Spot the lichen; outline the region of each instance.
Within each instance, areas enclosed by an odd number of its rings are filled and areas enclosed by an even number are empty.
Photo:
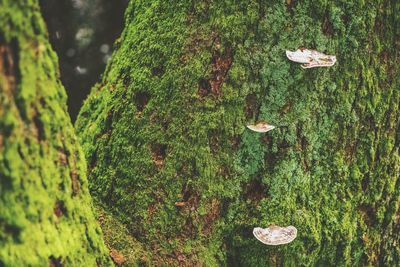
[[[397,183],[400,171],[399,142],[399,62],[398,58],[399,42],[400,4],[393,1],[268,1],[200,1],[190,2],[140,1],[131,1],[126,13],[124,30],[101,83],[94,87],[79,115],[76,128],[89,164],[89,181],[91,192],[127,226],[132,236],[142,244],[143,250],[152,255],[149,261],[156,265],[204,265],[260,266],[273,265],[298,266],[392,265],[398,262],[400,252],[395,245],[398,240],[398,207],[400,190]],[[289,245],[271,248],[259,243],[251,234],[253,227],[273,224],[297,226],[298,238]],[[284,50],[294,50],[300,47],[308,47],[337,57],[337,63],[330,68],[303,70],[286,58]],[[264,119],[278,128],[262,135],[251,132],[244,126]],[[154,146],[163,146],[164,152],[160,159],[154,156]],[[216,71],[216,62],[230,62],[220,71]],[[186,205],[177,206],[176,201]]]

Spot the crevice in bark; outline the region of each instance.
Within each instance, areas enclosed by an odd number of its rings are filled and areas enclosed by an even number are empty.
[[[162,167],[164,163],[164,160],[167,154],[167,150],[168,146],[164,144],[154,144],[152,145],[151,146],[151,150],[153,158],[153,161],[157,167]]]
[[[200,195],[196,192],[192,192],[191,189],[184,194],[184,200],[186,203],[184,211],[187,216],[186,222],[185,223],[183,227],[183,230],[182,235],[187,237],[194,238],[197,234],[197,229],[194,215],[196,211],[199,206],[200,199]]]
[[[322,24],[322,31],[324,34],[324,35],[328,36],[332,36],[334,31],[333,30],[333,26],[331,22],[330,21],[328,16],[325,16],[324,20]]]
[[[208,80],[203,78],[201,78],[198,83],[198,94],[202,97],[207,96],[210,92],[211,94],[211,86]]]
[[[163,65],[158,65],[160,66],[157,66],[151,69],[152,75],[156,77],[160,77],[163,76],[164,72],[165,74],[165,69]]]
[[[358,142],[354,139],[350,139],[352,140],[347,140],[345,149],[348,162],[353,162],[355,154],[356,154]]]
[[[220,137],[218,130],[214,129],[210,130],[209,131],[208,136],[209,142],[209,146],[212,153],[215,154],[218,152],[220,146],[219,135]]]
[[[362,185],[361,183],[362,187],[362,191],[365,192],[367,191],[369,183],[369,179],[368,177],[364,177],[362,180]]]
[[[364,221],[367,226],[372,227],[375,223],[375,213],[373,207],[372,207],[369,205],[361,205],[358,209]]]
[[[137,112],[142,112],[145,108],[149,101],[150,97],[150,95],[146,92],[137,92],[135,95],[135,100]]]
[[[56,257],[52,255],[52,256],[49,257],[49,267],[62,267],[65,265],[62,262],[62,258],[60,257],[56,258]]]
[[[257,94],[255,93],[251,93],[246,96],[246,105],[245,109],[246,119],[248,120],[254,117],[255,113],[258,113],[258,107],[259,109],[257,98]]]
[[[78,173],[74,166],[71,167],[73,168],[70,172],[70,174],[72,185],[73,196],[75,196],[79,194],[80,186],[78,177]]]
[[[129,75],[125,75],[124,73],[129,73],[129,71],[128,69],[124,70],[124,72],[122,72],[122,70],[120,75],[123,77],[122,80],[123,84],[125,88],[129,87],[129,86],[131,83],[131,79]]]
[[[223,54],[217,53],[213,56],[212,63],[212,77],[209,81],[211,87],[211,91],[215,94],[219,95],[220,94],[220,90],[232,63],[232,53],[230,49],[227,49],[225,53]]]
[[[291,15],[294,15],[294,11],[293,9],[296,3],[296,0],[286,0],[286,3],[287,9]]]
[[[302,135],[302,128],[299,124],[296,128],[296,132],[298,143],[298,149],[300,150],[301,156],[301,160],[304,167],[305,172],[308,172],[310,168],[309,169],[309,164],[307,161],[307,147],[308,143],[306,137]]]
[[[54,213],[57,217],[58,218],[59,218],[66,214],[67,212],[67,210],[63,201],[58,200],[55,204],[54,209]]]
[[[58,151],[58,160],[62,167],[63,166],[67,166],[68,164],[68,159],[66,154],[64,150],[62,150],[62,149]]]
[[[36,138],[37,136],[38,141],[43,141],[45,138],[44,129],[44,125],[40,118],[40,115],[36,112],[32,119],[34,125],[36,130],[35,132]]]
[[[199,48],[204,46],[206,50],[207,49],[212,50],[213,55],[211,61],[211,72],[210,76],[200,78],[198,82],[198,94],[202,97],[209,95],[211,93],[218,96],[221,92],[220,91],[228,73],[233,61],[233,53],[231,47],[226,47],[223,52],[220,51],[221,47],[220,41],[217,34],[214,31],[211,35],[212,39],[198,39],[198,37],[193,40],[193,42],[197,42],[193,45]],[[196,52],[191,50],[188,52]],[[206,76],[206,72],[204,75]]]
[[[208,207],[208,211],[206,215],[202,217],[202,220],[204,224],[202,229],[202,233],[205,235],[210,235],[212,232],[215,221],[220,217],[221,211],[221,203],[217,199],[213,199],[209,202]]]
[[[14,242],[20,242],[20,236],[21,230],[18,226],[9,224],[3,221],[0,221],[0,230],[8,236],[11,236]]]
[[[96,166],[97,160],[97,153],[93,153],[91,156],[90,161],[88,173],[90,173],[91,170]]]
[[[4,83],[2,87],[4,91],[9,94],[14,94],[16,89],[17,84],[19,84],[20,80],[19,58],[19,45],[17,39],[13,38],[9,43],[6,43],[5,39],[0,33],[0,73],[4,75],[6,83]]]
[[[244,195],[245,199],[252,200],[250,201],[258,202],[267,196],[267,189],[265,185],[263,185],[261,181],[257,180],[254,180],[244,186]]]
[[[292,107],[292,103],[290,102],[286,103],[280,110],[280,113],[283,114],[287,114],[291,108]]]

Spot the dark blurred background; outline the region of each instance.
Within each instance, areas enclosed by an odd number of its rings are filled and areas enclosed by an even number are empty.
[[[99,80],[107,62],[111,55],[114,41],[118,38],[122,30],[123,26],[124,11],[129,0],[40,0],[41,9],[48,28],[50,41],[54,49],[58,54],[61,76],[61,80],[65,87],[68,95],[68,110],[74,123],[82,104],[90,91],[91,87]]]

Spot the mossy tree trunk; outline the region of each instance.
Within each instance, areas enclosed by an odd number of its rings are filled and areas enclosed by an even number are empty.
[[[126,13],[125,29],[101,83],[94,87],[80,114],[76,126],[88,160],[90,187],[94,195],[126,224],[130,232],[152,256],[138,260],[161,264],[253,266],[277,265],[294,266],[310,265],[329,266],[391,265],[399,263],[399,180],[399,101],[400,2],[392,0],[368,1],[255,1],[131,1]],[[339,61],[331,68],[302,69],[285,57],[285,49],[293,50],[303,46],[336,55]],[[298,238],[289,245],[274,247],[264,246],[251,235],[253,227],[272,224],[297,226]],[[250,132],[245,125],[263,119],[278,128],[266,134]]]
[[[107,266],[112,265],[108,256],[108,252],[103,242],[101,230],[94,218],[91,201],[87,185],[85,160],[66,110],[66,94],[59,80],[57,59],[48,42],[45,26],[36,0],[0,0],[0,7],[0,266]]]

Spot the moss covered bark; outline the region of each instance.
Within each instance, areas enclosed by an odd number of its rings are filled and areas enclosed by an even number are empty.
[[[108,252],[103,242],[101,230],[94,217],[87,183],[85,161],[66,110],[66,94],[59,80],[57,58],[48,43],[46,29],[41,17],[37,1],[13,0],[0,0],[0,7],[0,266],[107,266],[112,265],[108,256]]]
[[[399,66],[400,2],[391,0],[369,1],[255,1],[139,1],[131,1],[126,13],[125,29],[101,83],[94,87],[80,114],[76,126],[88,160],[90,188],[95,196],[127,226],[131,235],[141,243],[143,250],[151,255],[136,260],[157,264],[180,264],[256,266],[275,265],[294,266],[399,265],[399,178],[400,170],[399,143]],[[302,46],[337,55],[338,61],[334,67],[304,70],[285,58],[285,49],[294,50]],[[269,248],[252,237],[252,227],[272,224],[297,226],[299,237],[289,245]],[[244,125],[263,119],[278,128],[261,136],[246,129]]]

